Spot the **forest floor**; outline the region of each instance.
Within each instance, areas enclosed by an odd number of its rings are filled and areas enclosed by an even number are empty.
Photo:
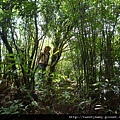
[[[20,89],[8,87],[9,86],[0,87],[3,89],[0,89],[0,106],[2,106],[0,109],[0,113],[3,114],[18,114],[16,113],[25,114],[105,114],[105,110],[101,102],[95,99],[93,100],[86,95],[85,95],[83,91],[81,91],[78,89],[77,88],[76,82],[68,81],[65,82],[58,86],[59,85],[55,83],[52,87],[44,86],[40,87],[42,88],[36,88],[36,91],[35,89],[34,93],[21,87]]]

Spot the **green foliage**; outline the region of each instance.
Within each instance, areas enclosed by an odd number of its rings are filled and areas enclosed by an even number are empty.
[[[10,108],[5,107],[1,107],[0,110],[0,114],[19,114],[21,112],[18,110],[21,110],[19,109],[23,107],[22,102],[17,101],[19,100],[13,100],[15,101],[9,101],[9,104],[11,102],[12,104],[8,107]]]
[[[44,113],[51,112],[55,113],[55,110],[62,113],[82,113],[86,114],[91,113],[119,113],[119,80],[120,72],[119,68],[120,64],[120,58],[119,35],[120,29],[119,20],[120,16],[119,12],[120,2],[117,0],[69,0],[21,0],[4,0],[0,2],[0,34],[1,38],[0,49],[0,70],[0,80],[5,82],[5,86],[16,86],[16,81],[21,84],[19,86],[25,94],[21,93],[24,96],[23,101],[18,96],[18,100],[10,100],[9,108],[1,104],[0,114],[16,114],[24,112],[29,113],[32,108],[37,108],[37,110]],[[47,45],[46,38],[48,39],[48,43],[52,46],[51,63],[50,69],[48,68],[43,79],[35,75],[42,72],[36,70],[35,60],[38,55],[38,50],[42,48],[42,46]],[[38,101],[34,99],[33,94],[31,94],[31,89],[33,93],[35,89],[39,93]],[[3,82],[0,85],[0,90],[3,90],[2,86]],[[115,99],[117,104],[113,105]],[[47,83],[51,80],[51,84]],[[96,107],[97,111],[93,111]],[[24,90],[21,86],[25,87]],[[26,100],[29,103],[25,103]]]

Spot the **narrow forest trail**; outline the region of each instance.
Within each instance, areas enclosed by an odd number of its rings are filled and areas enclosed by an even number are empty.
[[[51,86],[49,86],[49,87],[45,85],[40,89],[37,88],[34,92],[34,93],[21,87],[20,89],[14,88],[12,88],[5,83],[1,85],[0,90],[0,106],[2,106],[1,110],[0,108],[0,113],[3,114],[5,113],[10,114],[18,114],[16,113],[25,114],[105,114],[105,109],[108,109],[105,107],[111,107],[112,110],[116,110],[116,107],[118,107],[119,100],[116,96],[112,99],[107,100],[105,103],[95,99],[93,100],[88,97],[90,96],[82,96],[83,92],[79,91],[79,89],[77,89],[77,82],[69,80],[66,80],[66,81],[59,83],[53,83],[51,88]]]

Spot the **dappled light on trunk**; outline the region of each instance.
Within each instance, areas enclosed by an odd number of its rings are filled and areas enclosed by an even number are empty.
[[[119,84],[120,76],[120,11],[120,3],[115,0],[67,0],[16,0],[2,0],[0,3],[0,71],[0,114],[57,114],[55,115],[64,114],[80,114],[84,115],[93,114],[97,115],[102,114],[106,115],[111,114],[120,114],[120,82]],[[69,116],[69,118],[74,118],[73,116]],[[79,116],[75,116],[76,120]]]

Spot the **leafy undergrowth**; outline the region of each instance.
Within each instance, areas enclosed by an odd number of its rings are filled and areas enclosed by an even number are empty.
[[[73,84],[74,83],[69,83],[69,85],[65,85],[64,83],[64,88],[62,85],[58,87],[54,84],[52,88],[48,86],[45,86],[40,89],[38,89],[34,91],[27,90],[21,87],[20,89],[4,86],[4,89],[0,90],[1,91],[0,98],[0,106],[1,106],[0,110],[0,114],[44,114],[98,114],[115,113],[118,106],[119,105],[114,103],[118,103],[117,98],[110,99],[105,102],[101,102],[100,100],[96,99],[92,99],[87,95],[82,96],[82,91],[80,94],[80,91],[76,89],[76,85],[71,85],[71,87],[67,87],[71,84]],[[112,109],[111,111],[110,107],[112,107],[116,109]]]

